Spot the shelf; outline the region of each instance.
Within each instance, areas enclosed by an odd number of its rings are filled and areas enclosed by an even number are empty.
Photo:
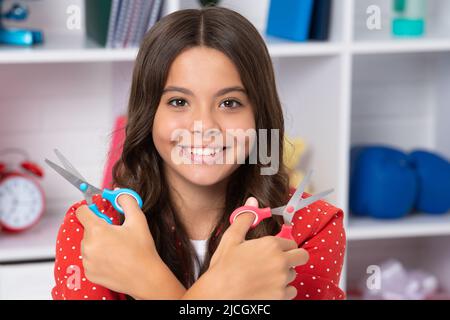
[[[450,39],[412,39],[414,40],[406,39],[392,39],[394,40],[356,42],[352,45],[352,52],[355,54],[381,54],[398,53],[441,52],[450,51]]]
[[[55,255],[55,246],[57,234],[64,217],[57,214],[48,214],[43,216],[43,219],[36,225],[24,233],[10,234],[4,232],[0,233],[0,263],[19,261],[28,261],[50,259],[54,259]]]
[[[396,220],[379,220],[370,218],[350,217],[347,229],[347,240],[368,240],[375,239],[398,238],[413,237],[436,236],[441,236],[450,235],[450,212],[449,214],[437,216],[426,214],[414,214],[402,219]]]
[[[39,45],[34,47],[24,47],[0,46],[0,64],[19,63],[60,63],[83,62],[102,62],[125,61],[133,61],[137,54],[137,48],[123,49],[106,49],[101,47],[97,44],[86,37],[57,35],[52,35],[46,35],[46,41],[43,45]]]
[[[316,56],[336,55],[341,53],[342,49],[342,45],[340,43],[328,42],[297,42],[289,41],[282,39],[271,37],[266,36],[265,39],[269,52],[272,57]]]
[[[5,46],[0,46],[0,64],[21,63],[81,63],[110,62],[133,62],[138,54],[138,48],[112,49],[103,48],[91,40],[79,37],[48,36],[45,44],[39,46],[26,48]],[[350,52],[357,55],[370,54],[437,52],[443,52],[450,51],[450,40],[394,40],[386,41],[355,42],[349,46]],[[331,56],[340,54],[344,51],[342,43],[326,42],[307,42],[301,43],[272,38],[265,38],[270,55],[274,58],[292,57]]]
[[[60,34],[51,34],[46,36],[46,42],[42,45],[31,47],[24,47],[0,46],[0,64],[21,63],[74,63],[107,62],[134,61],[138,52],[138,48],[112,49],[107,49],[100,46],[88,38],[77,36],[72,36],[68,37]],[[300,43],[271,38],[266,38],[268,49],[272,57],[303,56],[318,56],[339,54],[341,49],[340,44],[315,42],[307,43]]]

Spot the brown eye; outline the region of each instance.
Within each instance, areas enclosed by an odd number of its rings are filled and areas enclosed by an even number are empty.
[[[169,104],[174,107],[184,107],[186,105],[187,101],[183,99],[174,99],[169,101]]]
[[[228,99],[230,100],[225,100],[221,105],[221,107],[228,109],[232,109],[243,105],[238,101],[236,100]]]

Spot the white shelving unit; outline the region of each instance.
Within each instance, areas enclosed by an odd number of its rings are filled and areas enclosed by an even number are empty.
[[[430,0],[429,33],[425,38],[414,40],[395,40],[390,37],[389,0],[336,0],[333,9],[331,38],[329,42],[296,43],[265,37],[275,68],[279,92],[284,109],[287,133],[292,136],[300,136],[308,142],[310,155],[303,165],[315,169],[314,187],[322,189],[332,186],[337,190],[328,200],[344,209],[348,240],[346,261],[341,286],[352,289],[365,274],[366,267],[395,256],[408,266],[421,268],[434,272],[446,290],[450,291],[450,279],[446,271],[450,265],[450,256],[444,248],[450,244],[450,214],[439,217],[416,214],[400,221],[377,221],[352,217],[348,211],[349,152],[352,145],[363,143],[388,143],[405,149],[428,148],[450,157],[449,127],[450,115],[448,86],[450,82],[450,24],[442,14],[449,10],[450,2],[443,0]],[[0,103],[2,107],[0,122],[0,146],[21,146],[43,165],[43,158],[51,156],[53,147],[61,148],[91,181],[100,183],[114,115],[125,110],[132,69],[137,49],[105,50],[84,37],[84,30],[69,31],[65,26],[65,10],[69,4],[83,6],[83,0],[44,0],[30,3],[34,17],[29,23],[36,27],[45,26],[47,42],[43,46],[28,49],[0,47]],[[24,286],[13,294],[9,294],[1,274],[27,272],[18,267],[27,265],[44,271],[49,262],[29,263],[53,258],[56,233],[68,204],[79,200],[80,195],[55,174],[47,170],[48,174],[42,182],[47,194],[48,211],[45,220],[24,235],[0,234],[0,298],[27,297],[28,288]],[[223,0],[222,5],[242,13],[263,33],[267,18],[268,0]],[[379,5],[382,10],[382,30],[370,31],[365,26],[367,6]],[[165,14],[180,9],[199,7],[195,0],[166,0]],[[48,278],[43,277],[42,288],[48,289]],[[38,297],[47,297],[43,289]]]

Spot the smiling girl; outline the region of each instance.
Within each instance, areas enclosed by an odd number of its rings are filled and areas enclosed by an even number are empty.
[[[342,211],[323,201],[319,201],[294,213],[293,221],[293,241],[276,237],[282,222],[275,218],[266,220],[250,230],[254,217],[251,213],[242,214],[230,227],[229,215],[243,204],[272,208],[285,205],[295,190],[290,190],[288,176],[282,162],[277,165],[274,174],[260,174],[269,164],[249,163],[248,156],[261,141],[247,137],[243,140],[229,132],[267,129],[269,154],[283,155],[284,125],[281,105],[277,93],[273,68],[264,40],[250,22],[236,12],[221,7],[209,7],[199,10],[181,10],[166,16],[149,31],[140,48],[134,69],[127,116],[126,136],[121,157],[113,169],[114,186],[134,189],[142,197],[144,204],[141,210],[129,196],[120,196],[119,201],[125,212],[125,221],[100,195],[94,199],[101,211],[110,217],[115,225],[109,225],[92,213],[83,202],[72,205],[58,234],[56,253],[54,299],[180,299],[344,299],[345,295],[338,285],[345,251],[345,236]],[[174,133],[180,129],[190,134],[191,139],[180,141]],[[276,144],[271,143],[273,129],[277,129]],[[174,154],[191,161],[175,162]],[[243,163],[238,162],[240,152],[248,160]]]

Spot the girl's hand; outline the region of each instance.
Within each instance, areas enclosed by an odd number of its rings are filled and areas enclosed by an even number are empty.
[[[128,195],[121,195],[118,200],[125,213],[125,222],[120,226],[110,225],[98,217],[85,205],[79,207],[76,212],[77,217],[84,228],[84,235],[81,245],[82,261],[86,277],[91,281],[114,291],[127,294],[139,299],[177,299],[185,292],[184,288],[163,262],[158,254],[144,214],[134,199]]]
[[[245,237],[254,219],[253,213],[241,214],[232,225],[226,230],[218,247],[212,258],[209,270],[189,289],[184,298],[189,299],[197,298],[204,299],[293,299],[297,294],[296,288],[288,285],[296,278],[296,273],[293,267],[307,263],[309,256],[307,251],[298,247],[295,241],[271,236],[245,241]],[[259,206],[256,198],[248,198],[246,205]]]

